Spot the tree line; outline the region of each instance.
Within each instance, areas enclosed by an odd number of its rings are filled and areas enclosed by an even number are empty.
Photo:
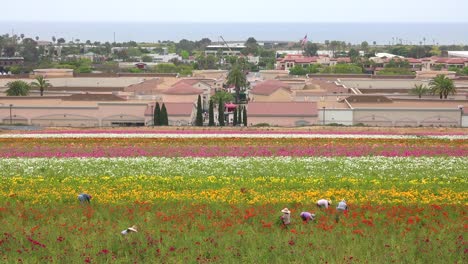
[[[247,111],[246,107],[241,105],[237,105],[233,113],[233,120],[232,125],[235,126],[241,126],[239,125],[247,126]],[[197,102],[197,110],[195,122],[194,126],[203,126],[204,124],[201,96],[199,94]],[[225,107],[223,99],[219,97],[218,106],[218,126],[225,126]],[[215,126],[214,103],[211,99],[209,103],[208,116],[208,126]]]

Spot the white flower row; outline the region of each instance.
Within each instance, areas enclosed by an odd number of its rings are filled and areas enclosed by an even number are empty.
[[[384,135],[362,134],[286,134],[288,133],[280,134],[236,134],[224,133],[208,134],[196,133],[190,134],[168,133],[160,133],[162,134],[154,133],[59,133],[55,134],[0,134],[0,138],[347,138],[384,139],[416,139],[421,138],[444,139],[468,139],[468,134],[464,135],[426,135],[422,136],[416,135]]]
[[[466,186],[468,180],[465,176],[468,165],[468,159],[461,157],[388,157],[373,156],[375,157],[251,157],[244,158],[236,157],[196,158],[189,157],[181,158],[149,157],[123,158],[14,158],[0,159],[0,174],[4,177],[32,177],[36,176],[51,177],[88,177],[109,176],[113,177],[130,176],[160,176],[207,177],[211,176],[264,177],[272,176],[291,177],[334,177],[377,178],[397,181],[403,183],[409,179],[427,179],[448,180],[460,179],[456,182],[461,190]]]

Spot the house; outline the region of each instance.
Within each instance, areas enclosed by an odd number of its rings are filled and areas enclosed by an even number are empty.
[[[322,101],[329,97],[332,98],[336,98],[342,96],[347,95],[351,93],[350,89],[349,89],[342,84],[336,82],[336,81],[324,79],[315,78],[311,78],[307,80],[306,84],[303,89],[297,90],[293,90],[294,94],[294,101]]]
[[[339,63],[351,63],[351,59],[347,57],[337,58],[331,58],[327,56],[312,56],[312,57],[301,55],[297,55],[291,54],[293,55],[287,55],[283,58],[277,58],[276,69],[279,70],[284,70],[288,71],[296,66],[301,66],[305,68],[313,64],[317,64],[325,66],[334,66]]]
[[[264,123],[274,126],[303,126],[316,124],[318,120],[317,104],[314,102],[252,102],[247,105],[248,120],[249,126]]]
[[[319,57],[313,56],[315,57],[309,57],[301,55],[287,55],[283,58],[279,58],[277,59],[276,68],[278,70],[283,70],[288,71],[293,68],[297,65],[301,66],[305,68],[312,64],[314,64],[318,63],[318,61]]]
[[[201,107],[205,110],[208,110],[209,106],[209,102],[211,98],[211,96],[215,94],[215,92],[216,88],[212,90],[212,86],[208,83],[210,82],[213,83],[212,80],[208,79],[200,78],[186,78],[188,79],[183,79],[178,82],[177,84],[183,83],[191,85],[191,86],[202,90],[203,92],[201,96],[203,106]]]
[[[289,85],[281,81],[275,80],[267,80],[259,83],[249,91],[249,98],[251,102],[288,102],[292,101],[292,93]]]
[[[188,83],[184,82],[178,82],[171,87],[166,90],[162,92],[162,98],[163,102],[174,103],[196,103],[199,95],[202,96],[204,92],[203,89],[196,88]]]
[[[125,93],[126,92],[132,92],[136,95],[144,95],[159,94],[160,92],[158,89],[159,85],[162,83],[162,79],[158,78],[153,78],[141,82],[136,84],[132,84],[124,88]]]
[[[155,78],[145,79],[138,83],[130,85],[124,88],[124,92],[129,92],[133,93],[136,97],[142,97],[150,95],[152,99],[157,99],[162,100],[162,98],[159,98],[162,92],[173,86],[179,79],[175,77],[159,77]]]

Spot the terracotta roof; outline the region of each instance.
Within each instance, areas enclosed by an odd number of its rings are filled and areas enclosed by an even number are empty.
[[[317,116],[317,104],[314,102],[252,102],[248,104],[248,116],[277,116],[279,117],[284,116]]]
[[[250,92],[252,94],[265,95],[269,95],[282,88],[287,89],[290,93],[290,86],[287,84],[281,81],[275,80],[267,80],[257,84]]]
[[[417,64],[422,63],[422,61],[418,59],[412,58],[406,58],[406,61],[413,64]]]
[[[453,64],[465,64],[463,63],[468,62],[468,59],[464,58],[443,58],[437,57],[433,58],[433,56],[431,59],[435,60],[436,63]]]
[[[446,62],[449,64],[465,64],[463,63],[468,62],[468,60],[463,58],[452,58],[454,59],[450,59]]]
[[[88,93],[84,94],[75,94],[68,96],[61,97],[63,101],[127,101],[123,98],[112,94],[91,94]]]
[[[193,86],[194,85],[201,82],[202,83],[207,84],[206,81],[214,81],[213,79],[201,78],[188,78],[186,79],[182,79],[175,84],[184,83],[186,83]]]
[[[339,62],[349,63],[351,62],[351,58],[347,57],[339,57],[341,58],[337,58],[336,61]]]
[[[165,105],[168,113],[168,116],[191,116],[193,111],[194,105],[193,103],[172,103],[168,102],[163,104]],[[151,116],[153,115],[152,110],[154,110],[155,103],[149,103],[145,111],[145,116]],[[159,103],[161,108],[163,103]]]
[[[182,95],[193,95],[202,94],[204,90],[198,89],[187,83],[183,82],[179,82],[163,92],[163,94]]]
[[[336,85],[336,83],[335,82],[330,80],[317,79],[313,79],[309,81],[307,85],[315,85],[320,87],[320,89],[325,91],[328,93],[347,93],[348,91],[349,90],[340,85]]]
[[[190,85],[194,85],[199,82],[201,82],[200,80],[194,79],[183,79],[179,81],[175,84],[185,83]]]
[[[152,91],[157,90],[159,85],[162,81],[162,80],[158,78],[154,78],[152,79],[146,80],[137,84],[133,84],[128,86],[123,90],[129,92],[148,91]]]
[[[307,63],[318,62],[316,61],[320,58],[318,57],[311,57],[300,55],[287,55],[283,58],[280,58],[276,61],[283,62],[288,62],[303,63]]]

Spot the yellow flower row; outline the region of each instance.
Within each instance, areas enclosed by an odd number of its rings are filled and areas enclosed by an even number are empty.
[[[264,177],[249,178],[237,177],[158,177],[140,176],[113,177],[103,176],[101,177],[78,178],[68,177],[63,178],[23,177],[2,178],[0,182],[5,188],[0,189],[0,196],[13,200],[17,200],[35,204],[61,202],[76,203],[76,195],[82,192],[87,192],[93,196],[93,202],[102,203],[125,203],[137,201],[189,201],[210,203],[214,202],[234,204],[295,203],[312,204],[319,199],[324,198],[335,200],[346,199],[351,203],[394,204],[458,204],[467,205],[468,189],[453,186],[466,186],[466,179],[450,179],[456,183],[451,185],[437,183],[437,180],[426,180],[410,182],[400,186],[376,178],[363,183],[354,178],[344,178],[337,180],[335,185],[324,178],[300,178]]]

